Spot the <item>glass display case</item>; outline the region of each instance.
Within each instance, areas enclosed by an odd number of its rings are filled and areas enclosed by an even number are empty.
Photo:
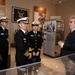
[[[68,55],[56,58],[50,58],[43,60],[43,61],[31,64],[21,66],[17,67],[15,67],[3,70],[0,70],[0,75],[5,75],[6,72],[6,75],[75,75],[75,54],[71,54],[69,55]]]

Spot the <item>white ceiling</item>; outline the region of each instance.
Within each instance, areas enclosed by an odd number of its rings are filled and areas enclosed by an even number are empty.
[[[62,3],[66,1],[69,1],[67,0],[51,0],[51,4],[52,3],[55,4]],[[50,0],[49,0],[49,1],[50,1]]]
[[[62,3],[67,1],[69,0],[39,0],[37,1],[41,1],[48,2],[54,4]]]

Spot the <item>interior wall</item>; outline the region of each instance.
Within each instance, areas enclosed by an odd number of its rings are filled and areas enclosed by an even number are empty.
[[[75,16],[75,9],[74,11],[75,4],[75,0],[69,0],[65,2],[57,5],[56,8],[56,14],[61,16],[64,21],[65,28],[64,35],[65,39],[68,34],[70,30],[69,27],[68,23],[70,18],[73,16]]]
[[[34,11],[34,6],[36,6],[46,8],[46,19],[49,20],[50,18],[50,16],[56,15],[56,9],[55,5],[50,4],[50,2],[48,2],[45,0],[46,1],[36,0],[13,0],[9,1],[11,0],[6,0],[6,15],[10,18],[8,27],[9,31],[10,38],[9,36],[10,43],[13,43],[14,41],[14,30],[18,28],[18,24],[17,23],[13,23],[11,20],[11,19],[13,15],[11,14],[12,12],[12,6],[20,7],[21,8],[25,8],[29,10],[29,23],[28,30],[31,30],[31,24],[33,20],[33,11],[34,13],[33,9]]]

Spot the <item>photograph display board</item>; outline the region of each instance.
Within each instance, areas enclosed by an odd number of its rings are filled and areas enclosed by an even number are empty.
[[[45,21],[44,24],[44,41],[43,48],[44,52],[43,50],[44,54],[54,57],[55,57],[56,53],[55,55],[56,51],[56,46],[58,42],[58,41],[63,40],[63,37],[64,25],[62,21],[52,20],[48,20],[50,21]]]
[[[54,51],[55,47],[54,49],[55,44],[55,40],[56,28],[56,21],[55,20],[53,21],[45,21],[44,24],[44,53],[48,55],[54,56]]]

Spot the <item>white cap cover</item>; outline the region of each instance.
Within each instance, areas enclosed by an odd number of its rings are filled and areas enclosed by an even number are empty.
[[[39,22],[35,21],[33,22],[31,23],[33,24],[39,24]]]
[[[24,21],[28,20],[28,17],[25,17],[18,19],[17,22]]]
[[[8,18],[6,17],[1,17],[0,20],[0,22],[8,22]]]
[[[8,18],[6,17],[1,17],[0,20],[4,20]]]

